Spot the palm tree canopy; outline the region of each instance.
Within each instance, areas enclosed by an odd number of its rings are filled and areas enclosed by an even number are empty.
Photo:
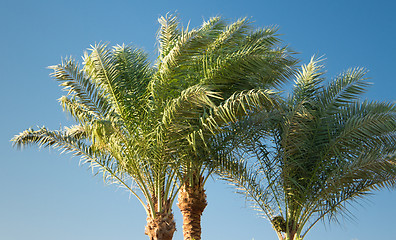
[[[247,195],[257,210],[261,211],[271,222],[280,237],[283,231],[288,239],[302,239],[316,222],[326,217],[330,220],[336,220],[339,215],[349,214],[347,207],[349,202],[357,200],[379,188],[396,186],[396,107],[393,103],[359,100],[368,86],[365,70],[360,68],[351,69],[341,74],[328,84],[324,85],[324,72],[319,60],[313,58],[309,64],[304,66],[297,74],[293,91],[277,108],[267,111],[251,114],[217,136],[223,144],[221,148],[223,152],[217,156],[222,159],[223,165],[220,175],[237,186],[238,190]],[[231,152],[234,160],[229,161]],[[226,145],[224,140],[229,140]]]
[[[150,66],[146,55],[140,50],[125,45],[109,48],[104,44],[99,44],[94,46],[85,53],[83,68],[79,70],[79,64],[72,59],[64,59],[61,64],[49,67],[54,70],[53,76],[68,94],[59,99],[62,106],[76,121],[77,125],[56,131],[50,131],[44,127],[37,130],[29,129],[14,137],[14,144],[18,146],[29,144],[37,144],[44,147],[55,147],[82,157],[82,162],[90,164],[93,168],[97,167],[98,172],[103,172],[106,180],[115,181],[128,188],[140,201],[149,215],[155,216],[155,212],[160,210],[166,202],[162,200],[173,199],[176,191],[172,177],[172,171],[169,167],[164,153],[165,149],[162,139],[165,134],[160,121],[162,109],[152,103],[150,96],[149,84],[154,76],[154,69]],[[144,203],[143,198],[148,202],[148,206]]]
[[[269,27],[253,30],[251,23],[248,19],[244,18],[230,24],[219,17],[211,18],[196,29],[183,29],[175,16],[160,17],[161,28],[158,34],[159,44],[159,56],[156,66],[158,68],[152,86],[155,93],[153,99],[161,103],[169,103],[174,110],[167,113],[165,123],[170,117],[174,121],[171,128],[177,128],[172,133],[172,139],[176,139],[175,151],[182,167],[180,179],[190,179],[192,184],[198,182],[204,171],[204,161],[207,157],[206,149],[212,135],[224,124],[235,121],[241,115],[245,115],[248,111],[259,108],[273,106],[275,96],[271,90],[286,81],[294,72],[294,66],[297,60],[292,57],[293,53],[289,48],[280,46],[280,41],[275,27]],[[206,96],[212,101],[212,105],[195,103],[194,111],[191,102],[185,102],[189,94],[197,94],[197,91],[206,91]],[[170,97],[172,99],[171,103],[166,100]],[[179,106],[179,112],[173,107]],[[187,114],[185,109],[190,109]]]

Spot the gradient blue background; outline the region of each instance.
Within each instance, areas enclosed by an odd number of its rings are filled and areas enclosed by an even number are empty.
[[[61,57],[72,56],[79,59],[85,49],[96,42],[108,42],[112,45],[131,43],[146,50],[154,60],[156,56],[156,33],[159,25],[156,18],[169,12],[177,11],[185,26],[190,20],[190,26],[196,27],[211,16],[220,15],[232,20],[242,17],[251,17],[257,27],[279,25],[283,41],[300,53],[298,57],[306,63],[313,54],[324,55],[329,78],[350,67],[361,66],[370,70],[369,75],[374,83],[366,97],[370,99],[394,101],[396,53],[395,14],[396,4],[392,1],[379,0],[375,1],[303,1],[284,0],[280,1],[206,1],[128,1],[124,0],[102,1],[22,1],[0,0],[0,76],[1,84],[0,105],[1,109],[0,128],[0,240],[48,240],[91,239],[100,240],[149,239],[144,235],[145,213],[139,203],[125,191],[114,185],[104,186],[101,176],[94,177],[86,166],[78,167],[79,159],[47,149],[38,151],[36,147],[18,151],[12,148],[9,141],[14,135],[27,128],[45,125],[51,129],[70,124],[71,120],[62,111],[57,101],[62,93],[56,82],[50,79],[47,66],[60,63]],[[223,183],[210,180],[207,189],[209,204],[203,215],[203,240],[264,240],[277,238],[269,223],[245,205],[243,197],[233,194],[232,188]],[[396,191],[379,191],[361,205],[355,204],[350,208],[355,217],[353,221],[341,219],[340,224],[325,225],[321,222],[307,236],[306,240],[323,239],[356,240],[395,239],[396,215]],[[182,240],[181,216],[176,206],[174,210],[178,230],[175,235],[174,240]]]

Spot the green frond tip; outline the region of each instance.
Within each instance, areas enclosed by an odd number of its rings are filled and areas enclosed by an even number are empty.
[[[301,70],[296,73],[295,76],[296,79],[295,82],[294,94],[295,98],[305,97],[309,97],[320,91],[321,87],[320,85],[324,80],[323,76],[326,72],[322,70],[324,66],[320,64],[323,60],[322,58],[317,58],[313,56],[310,61],[307,65],[302,65]]]
[[[24,148],[22,147],[34,144],[38,144],[40,147],[44,145],[50,145],[55,143],[55,142],[48,139],[43,139],[42,137],[42,133],[47,131],[48,130],[44,127],[43,127],[38,130],[34,130],[30,128],[14,136],[11,140],[13,142],[13,146],[18,148],[19,149]]]
[[[161,16],[158,20],[161,26],[157,36],[159,44],[160,44],[159,49],[161,57],[162,56],[166,56],[172,47],[176,42],[180,35],[180,30],[178,29],[179,23],[177,16],[171,14],[167,14],[165,17]]]

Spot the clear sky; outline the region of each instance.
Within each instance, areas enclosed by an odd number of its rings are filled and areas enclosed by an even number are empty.
[[[328,76],[333,76],[350,67],[361,66],[370,70],[369,76],[374,84],[366,97],[373,100],[394,101],[396,54],[396,3],[390,0],[364,1],[355,0],[311,1],[304,0],[240,1],[231,0],[173,1],[166,0],[136,1],[132,0],[92,1],[39,1],[0,0],[0,76],[1,84],[0,105],[2,113],[0,119],[0,240],[48,240],[91,239],[144,240],[145,212],[136,200],[126,192],[114,185],[104,185],[100,176],[94,177],[86,166],[78,166],[79,159],[63,155],[54,150],[31,148],[20,151],[12,148],[9,141],[14,135],[27,128],[45,125],[52,130],[71,123],[56,100],[62,95],[61,88],[49,77],[50,71],[45,67],[60,63],[61,57],[72,56],[80,60],[84,50],[96,42],[108,42],[112,45],[130,43],[142,48],[149,53],[153,60],[156,56],[156,33],[159,25],[156,18],[169,12],[177,12],[184,23],[194,27],[200,25],[203,19],[218,15],[233,20],[242,17],[251,17],[257,27],[278,25],[284,42],[299,53],[299,58],[306,63],[313,54],[325,55]],[[258,240],[277,239],[267,220],[258,217],[252,209],[247,208],[242,197],[234,194],[232,188],[225,184],[214,180],[207,183],[208,205],[203,216],[203,240]],[[356,218],[329,225],[319,224],[307,236],[307,240],[321,239],[356,240],[395,239],[394,230],[396,226],[396,191],[380,191],[363,202],[362,206],[356,204],[350,209]],[[178,230],[175,234],[174,240],[182,240],[182,219],[175,205],[174,211]]]

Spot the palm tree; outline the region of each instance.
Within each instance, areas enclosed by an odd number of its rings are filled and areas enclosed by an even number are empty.
[[[174,112],[175,119],[178,131],[172,131],[173,139],[179,139],[174,145],[174,155],[179,164],[178,175],[181,186],[178,199],[178,204],[183,216],[183,226],[184,240],[201,239],[201,216],[207,204],[204,186],[210,174],[205,163],[210,157],[211,136],[220,130],[222,125],[231,122],[253,110],[265,107],[271,107],[275,99],[273,94],[268,90],[282,84],[293,72],[293,67],[296,62],[291,56],[292,52],[286,47],[280,47],[275,28],[271,27],[256,30],[252,30],[251,23],[245,18],[230,24],[218,17],[212,18],[197,29],[180,28],[178,20],[175,16],[170,15],[160,19],[161,27],[159,34],[159,51],[158,72],[156,85],[160,91],[164,91],[164,84],[167,93],[171,93],[177,96],[183,91],[193,88],[206,88],[214,92],[217,96],[212,96],[213,105],[198,106],[187,115],[183,112]],[[184,109],[191,109],[191,106],[185,106]]]
[[[364,92],[369,84],[366,80],[366,70],[358,68],[348,70],[337,77],[326,86],[323,86],[323,71],[319,60],[312,59],[296,76],[295,86],[291,95],[276,108],[271,110],[249,115],[231,127],[235,131],[225,131],[217,136],[222,144],[222,153],[217,156],[222,161],[221,176],[236,186],[271,223],[280,240],[301,240],[319,220],[336,220],[339,215],[349,216],[348,205],[351,201],[359,200],[375,190],[396,185],[396,105],[392,103],[359,100],[360,95]],[[248,127],[249,131],[243,130]]]
[[[62,106],[76,120],[77,124],[68,128],[52,131],[44,127],[37,130],[29,129],[15,136],[12,140],[17,147],[32,144],[36,144],[42,147],[50,147],[57,148],[81,157],[82,161],[103,174],[105,180],[119,183],[130,191],[140,202],[146,211],[147,215],[147,224],[145,232],[151,240],[171,240],[176,229],[171,208],[177,193],[178,187],[175,180],[176,169],[172,167],[172,160],[169,156],[169,146],[166,121],[171,122],[171,117],[166,118],[168,112],[179,107],[170,105],[171,100],[161,103],[154,101],[156,97],[152,87],[155,77],[155,69],[150,66],[147,60],[147,56],[140,50],[127,46],[116,46],[111,49],[103,44],[92,46],[89,53],[85,53],[84,66],[81,71],[78,64],[72,59],[63,60],[61,64],[49,67],[54,70],[53,76],[68,94],[59,99]],[[206,104],[206,91],[197,88],[195,92],[182,93],[180,97],[181,101],[189,101],[199,104]]]

